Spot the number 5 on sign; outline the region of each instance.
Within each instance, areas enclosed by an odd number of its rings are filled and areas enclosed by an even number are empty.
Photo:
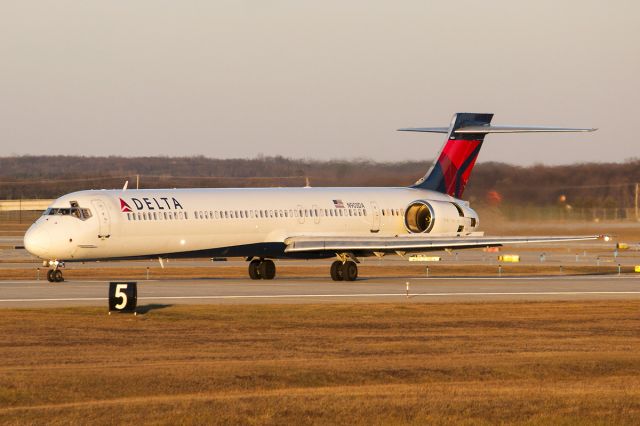
[[[134,312],[137,305],[137,282],[110,282],[109,289],[109,312],[115,311],[118,312]]]

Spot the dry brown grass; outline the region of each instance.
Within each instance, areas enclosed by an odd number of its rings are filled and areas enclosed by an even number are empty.
[[[149,279],[187,279],[248,278],[247,266],[226,266],[222,264],[215,264],[211,266],[193,267],[170,266],[164,269],[157,267],[149,267]],[[506,264],[502,266],[501,276],[561,275],[602,274],[618,274],[618,267],[612,264],[597,266],[577,265],[562,266],[562,271],[558,265],[530,265]],[[138,267],[120,267],[112,263],[110,267],[97,266],[93,268],[74,268],[72,264],[64,270],[65,279],[70,280],[90,279],[115,280],[144,280],[147,276],[147,268],[142,265]],[[364,265],[359,266],[359,277],[364,278],[387,277],[398,277],[405,278],[426,276],[426,265],[405,264],[399,265]],[[429,268],[429,276],[434,277],[457,276],[498,276],[498,265],[451,265],[431,264]],[[307,277],[328,279],[329,267],[317,265],[310,266],[278,266],[277,278],[294,278]],[[29,269],[21,268],[0,268],[0,280],[35,280],[38,274],[35,266]],[[47,268],[40,267],[40,280],[46,280]],[[634,270],[633,266],[621,267],[621,273],[630,273]]]
[[[532,424],[637,424],[640,407],[640,301],[603,301],[589,302],[491,303],[467,304],[386,304],[206,306],[149,306],[145,315],[107,315],[103,308],[4,310],[0,311],[0,423],[112,423],[319,424],[417,424],[434,423],[493,424],[498,422]]]

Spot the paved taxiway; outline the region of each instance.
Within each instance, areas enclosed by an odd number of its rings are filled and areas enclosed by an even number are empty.
[[[640,299],[640,278],[630,275],[616,276],[590,276],[495,278],[461,277],[457,278],[375,278],[339,283],[323,279],[302,278],[278,279],[271,281],[254,281],[243,279],[154,280],[138,282],[138,305],[209,304],[297,303],[358,302],[465,302],[490,301],[567,300]],[[23,307],[107,306],[108,282],[79,280],[53,284],[43,281],[0,281],[0,308]],[[406,282],[409,282],[409,298],[406,294]]]

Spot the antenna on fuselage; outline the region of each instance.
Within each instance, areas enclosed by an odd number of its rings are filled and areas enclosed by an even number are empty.
[[[128,185],[129,181],[127,180],[124,185],[122,189],[123,191],[127,189],[128,187]]]
[[[305,178],[305,188],[309,188],[311,187],[309,178],[307,175]]]

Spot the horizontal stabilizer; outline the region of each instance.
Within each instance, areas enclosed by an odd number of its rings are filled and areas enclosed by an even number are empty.
[[[457,134],[479,134],[502,133],[522,133],[555,132],[592,132],[598,129],[593,128],[567,128],[553,127],[531,126],[489,126],[466,126],[454,129],[452,133]],[[423,132],[432,133],[440,133],[445,134],[449,133],[449,128],[441,127],[430,127],[428,128],[402,128],[397,131]]]
[[[431,127],[427,128],[402,128],[397,130],[400,131],[417,132],[438,133],[446,134],[449,132],[449,128],[447,127]]]
[[[596,130],[595,128],[565,128],[553,127],[531,126],[466,126],[455,130],[454,133],[467,134],[474,134],[505,133],[552,132],[592,132]]]

